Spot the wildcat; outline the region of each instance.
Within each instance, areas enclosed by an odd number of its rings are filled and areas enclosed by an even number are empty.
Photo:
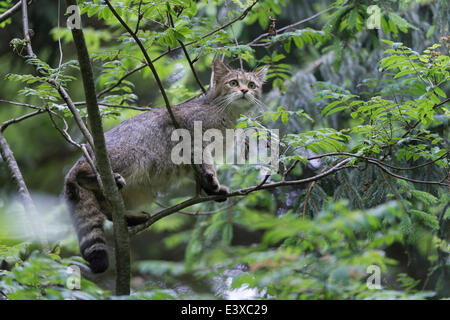
[[[142,205],[150,203],[161,192],[167,191],[174,182],[187,175],[192,175],[194,170],[190,164],[175,165],[171,160],[171,151],[176,142],[171,141],[171,134],[175,129],[167,110],[163,108],[149,111],[128,119],[105,133],[106,144],[113,172],[128,212],[126,216],[127,224],[131,226],[145,222],[148,218],[148,214],[132,212]],[[211,129],[225,130],[234,128],[239,115],[246,112],[255,104],[260,104],[263,82],[268,69],[264,68],[256,72],[246,72],[239,70],[232,70],[217,59],[213,64],[214,77],[212,87],[205,96],[193,101],[180,104],[172,107],[174,115],[181,128],[193,131],[194,121],[201,121],[203,131]],[[68,205],[73,224],[77,232],[81,253],[94,273],[104,272],[109,266],[108,252],[103,229],[105,217],[111,220],[111,209],[99,188],[96,177],[87,161],[83,157],[78,160],[65,177],[65,198]],[[202,189],[209,195],[222,195],[228,193],[228,188],[219,182],[212,162],[204,161],[195,172],[195,177]]]

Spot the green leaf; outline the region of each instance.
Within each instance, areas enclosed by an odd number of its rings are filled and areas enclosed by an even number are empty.
[[[339,101],[335,101],[326,106],[322,111],[321,114],[323,116],[329,111],[336,106],[342,103],[342,102],[338,100]],[[320,98],[315,98],[318,99]]]

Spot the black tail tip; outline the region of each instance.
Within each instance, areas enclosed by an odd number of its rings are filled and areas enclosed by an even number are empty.
[[[108,268],[109,267],[109,263],[108,252],[105,250],[93,250],[86,259],[89,263],[90,270],[94,273],[101,273],[105,272]]]

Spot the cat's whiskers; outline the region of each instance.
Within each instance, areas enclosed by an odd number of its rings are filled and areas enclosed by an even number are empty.
[[[254,104],[256,106],[257,106],[260,112],[264,112],[264,110],[265,104],[257,98],[255,96],[251,95],[247,96],[249,97],[250,102]]]
[[[233,93],[220,97],[218,99],[214,101],[218,108],[218,112],[223,112],[236,100],[235,98],[240,94]]]

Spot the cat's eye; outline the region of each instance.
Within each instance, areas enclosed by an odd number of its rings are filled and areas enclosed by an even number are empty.
[[[235,87],[238,86],[238,81],[234,80],[231,80],[229,83],[229,84],[231,87]]]
[[[253,82],[249,82],[248,84],[248,88],[251,89],[255,89],[256,88],[256,84]]]

